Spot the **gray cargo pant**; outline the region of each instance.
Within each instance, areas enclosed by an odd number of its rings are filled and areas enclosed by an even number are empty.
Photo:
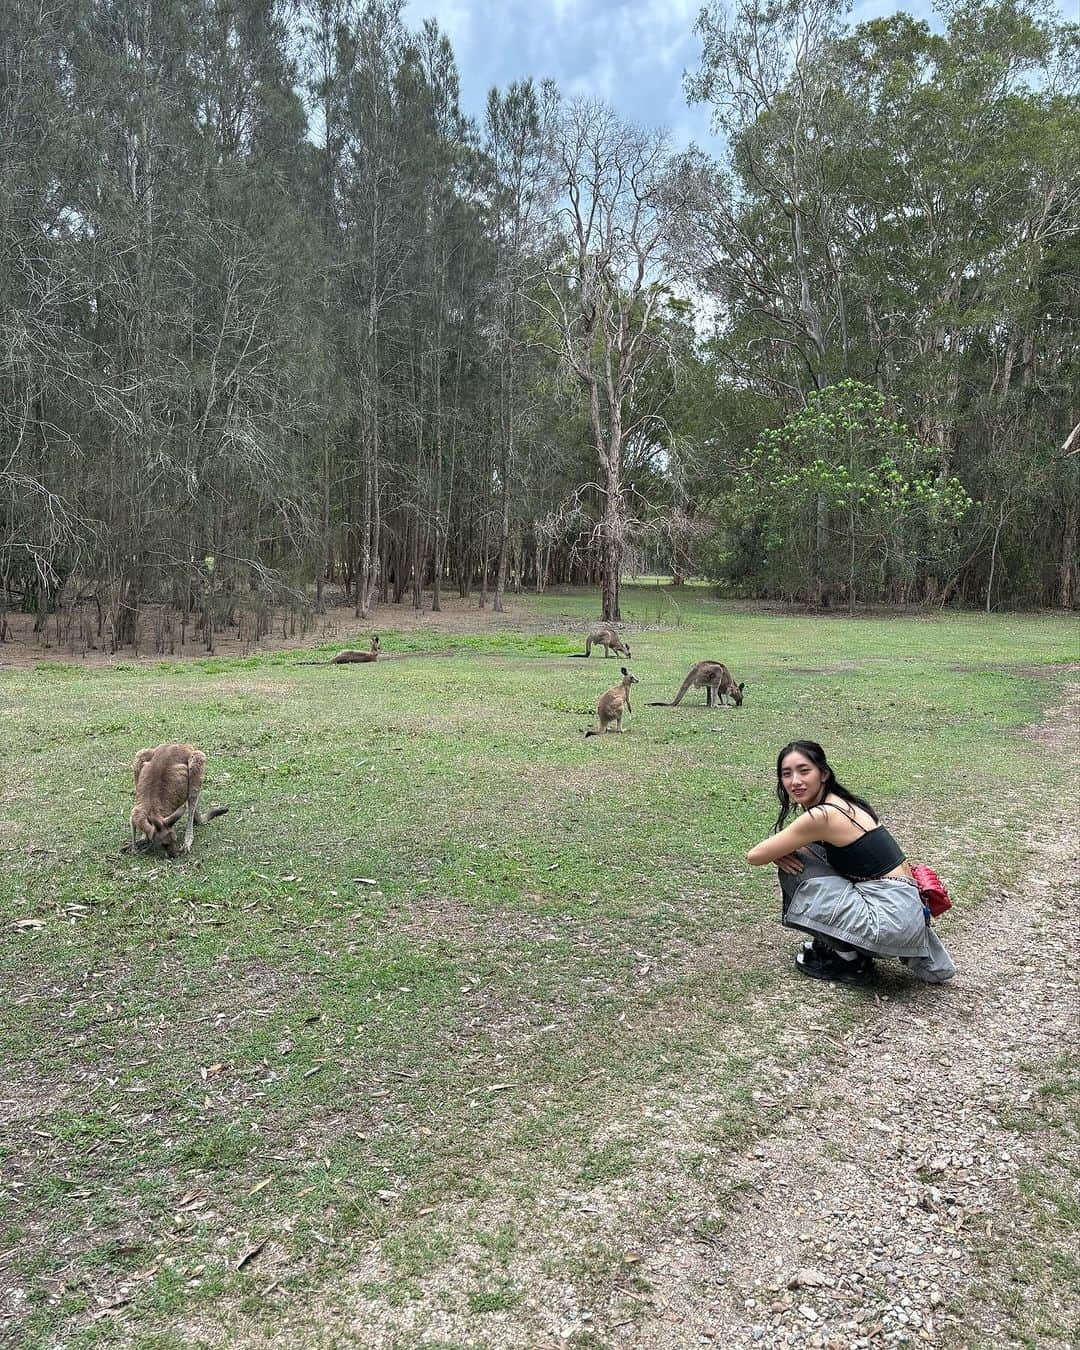
[[[805,869],[799,874],[779,873],[783,902],[783,924],[811,934],[831,946],[900,960],[919,978],[930,983],[944,983],[955,975],[955,965],[927,921],[916,885],[905,878],[889,878],[872,881],[851,881],[837,873],[826,861],[824,850],[817,844],[798,852]]]

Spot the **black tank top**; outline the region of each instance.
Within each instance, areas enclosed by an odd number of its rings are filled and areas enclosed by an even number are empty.
[[[900,865],[905,859],[905,854],[889,831],[882,824],[866,831],[853,816],[848,816],[852,823],[865,831],[861,836],[847,845],[837,845],[822,841],[830,867],[849,880],[867,880],[880,878]]]

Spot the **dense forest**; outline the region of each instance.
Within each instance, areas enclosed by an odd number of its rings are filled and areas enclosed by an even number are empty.
[[[242,613],[257,634],[275,611],[317,609],[344,591],[359,618],[392,601],[439,608],[447,587],[500,609],[508,589],[595,581],[606,617],[619,617],[619,577],[644,568],[711,578],[728,593],[843,607],[875,603],[1074,606],[1080,505],[1080,30],[1031,0],[962,0],[940,6],[940,32],[902,13],[852,27],[831,0],[735,0],[700,12],[701,65],[686,77],[686,97],[709,105],[726,154],[721,162],[530,78],[490,92],[482,121],[463,116],[453,49],[432,21],[410,32],[398,0],[7,0],[0,13],[0,638],[10,609],[89,620],[102,644],[128,644],[143,612],[192,616],[206,634]]]

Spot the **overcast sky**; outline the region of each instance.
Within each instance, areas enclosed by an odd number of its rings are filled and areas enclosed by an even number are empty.
[[[564,96],[595,96],[611,103],[623,117],[652,126],[667,126],[677,143],[715,144],[709,134],[709,110],[699,105],[688,108],[682,90],[682,71],[698,68],[701,46],[692,29],[703,0],[407,0],[405,21],[416,30],[426,17],[434,17],[451,41],[460,71],[463,109],[481,119],[489,87],[525,78],[553,78]],[[902,9],[933,22],[930,0],[858,0],[849,16],[852,24]]]

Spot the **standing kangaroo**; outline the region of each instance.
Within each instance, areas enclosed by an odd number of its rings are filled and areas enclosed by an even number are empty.
[[[322,666],[334,664],[370,663],[376,660],[380,651],[380,638],[376,635],[371,638],[371,646],[369,651],[350,649],[343,650],[328,661],[300,661],[295,664],[302,665],[317,665]]]
[[[571,654],[575,658],[590,657],[593,644],[603,645],[605,649],[605,659],[613,654],[624,655],[628,660],[632,658],[630,648],[613,625],[606,622],[600,622],[592,625],[586,632],[586,652]]]
[[[677,707],[690,687],[706,689],[707,707],[713,707],[715,702],[723,703],[725,694],[730,696],[735,706],[742,706],[745,683],[736,684],[728,668],[722,662],[705,660],[697,663],[690,669],[673,701],[669,704],[663,703],[653,703],[649,705]]]
[[[610,731],[621,732],[623,712],[632,712],[630,701],[630,688],[632,684],[638,682],[637,678],[628,672],[625,666],[621,668],[622,679],[618,684],[609,689],[601,696],[597,706],[598,726],[585,731],[585,737],[596,735]]]
[[[188,744],[166,743],[156,747],[143,749],[137,753],[134,763],[135,804],[130,815],[132,852],[138,847],[138,833],[143,834],[147,845],[160,844],[171,858],[191,850],[195,825],[204,823],[228,811],[228,807],[216,807],[204,813],[198,808],[206,764],[206,755]],[[188,815],[182,850],[177,844],[174,826],[186,810]]]

